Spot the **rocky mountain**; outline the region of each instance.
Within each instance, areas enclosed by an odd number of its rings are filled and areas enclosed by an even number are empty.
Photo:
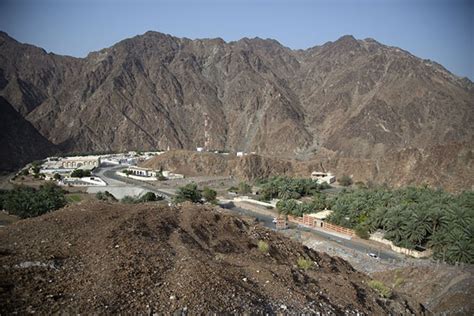
[[[89,201],[32,219],[23,220],[0,230],[0,310],[2,314],[20,313],[97,314],[186,314],[221,313],[282,314],[374,314],[419,315],[428,314],[424,307],[395,292],[390,299],[383,298],[368,285],[369,277],[353,269],[351,265],[342,259],[313,251],[297,242],[252,222],[225,213],[221,210],[186,203],[177,207],[159,206],[155,203],[130,205]]]
[[[204,112],[209,115],[210,148],[240,151],[255,151],[260,154],[303,159],[365,159],[376,165],[389,157],[401,157],[394,169],[380,172],[393,172],[406,164],[402,157],[406,151],[419,151],[425,158],[432,156],[442,160],[438,165],[445,163],[443,155],[437,157],[431,148],[459,148],[463,153],[449,153],[458,161],[462,155],[472,158],[474,139],[474,84],[467,79],[458,78],[436,63],[418,58],[398,48],[383,45],[372,39],[358,40],[350,36],[305,50],[290,50],[274,40],[246,39],[228,43],[220,39],[189,40],[154,32],[147,33],[125,40],[81,59],[55,55],[35,47],[19,43],[4,33],[0,33],[0,95],[7,100],[50,141],[65,151],[90,151],[165,148],[190,149],[204,145]]]
[[[23,166],[29,162],[58,152],[58,149],[38,132],[31,123],[26,120],[2,97],[0,97],[0,146],[2,149],[0,153],[0,170],[14,170]]]

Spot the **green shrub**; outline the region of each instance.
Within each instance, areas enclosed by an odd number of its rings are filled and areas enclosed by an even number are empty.
[[[88,170],[77,169],[73,171],[70,176],[76,178],[89,177],[91,176],[91,172],[92,171]]]
[[[355,234],[359,237],[363,239],[369,239],[370,235],[367,226],[360,224],[356,226],[355,230]]]
[[[134,204],[138,203],[138,200],[135,198],[131,196],[127,196],[129,195],[125,196],[121,199],[121,203],[128,204]]]
[[[157,201],[158,199],[157,195],[155,193],[151,192],[148,192],[139,198],[138,202],[148,202]]]
[[[96,193],[96,198],[99,200],[109,201],[113,201],[114,202],[118,200],[109,192],[107,191],[103,192],[101,191]]]
[[[197,184],[193,183],[189,183],[189,184],[179,188],[176,193],[177,193],[174,199],[176,203],[181,203],[185,201],[189,201],[194,203],[198,203],[201,202],[202,195],[200,191],[198,189]]]
[[[370,280],[368,284],[371,288],[378,292],[380,296],[386,298],[390,298],[392,295],[392,293],[389,287],[386,286],[381,282],[377,280]]]
[[[212,203],[216,203],[217,202],[216,199],[217,193],[216,191],[211,189],[207,187],[205,187],[202,192],[202,197],[208,202]]]
[[[258,243],[258,248],[260,252],[264,253],[268,253],[269,251],[269,247],[268,243],[262,240],[261,239]]]
[[[299,257],[297,260],[297,264],[299,268],[303,270],[307,270],[312,267],[313,264],[312,261],[302,258],[304,257]]]

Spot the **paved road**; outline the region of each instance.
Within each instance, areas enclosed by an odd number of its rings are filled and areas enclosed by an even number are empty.
[[[154,186],[146,182],[120,176],[115,173],[120,170],[127,168],[123,166],[107,166],[105,167],[101,167],[94,170],[94,174],[102,178],[108,185],[117,186],[132,186],[143,189],[147,191],[150,191],[158,195],[164,196],[166,200],[171,200],[175,193],[171,190],[166,190],[166,191],[158,189]]]
[[[311,233],[321,238],[335,242],[343,246],[361,253],[366,254],[370,252],[377,254],[381,259],[388,260],[400,260],[403,258],[394,252],[383,250],[356,241],[338,237],[334,235],[323,232],[323,231],[311,229],[303,226],[294,226],[294,229]],[[135,186],[155,193],[164,196],[168,201],[175,195],[174,191],[167,189],[163,191],[146,182],[119,176],[115,172],[125,168],[124,166],[112,166],[110,167],[103,167],[96,169],[94,173],[104,179],[108,184],[115,185]],[[266,227],[274,229],[275,225],[272,221],[274,216],[266,215],[234,206],[226,207],[222,204],[221,207],[238,214],[247,216],[254,217]]]
[[[356,251],[361,252],[364,256],[368,253],[374,253],[378,255],[381,259],[388,260],[398,260],[396,261],[403,259],[399,255],[393,252],[388,251],[379,249],[353,240],[349,240],[344,238],[338,237],[328,233],[318,230],[311,229],[303,226],[293,226],[292,230],[293,229],[308,232],[317,236],[321,238],[335,242],[343,246]],[[233,206],[227,207],[224,205],[221,206],[235,213],[242,215],[250,216],[256,218],[260,222],[266,227],[273,229],[275,229],[275,224],[271,221],[273,220],[273,216],[263,214],[254,212],[241,208]]]

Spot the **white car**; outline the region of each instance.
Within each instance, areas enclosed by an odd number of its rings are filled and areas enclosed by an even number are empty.
[[[368,256],[374,258],[374,259],[378,259],[379,257],[374,253],[367,253]]]
[[[272,222],[276,224],[277,222],[277,218],[273,218]]]

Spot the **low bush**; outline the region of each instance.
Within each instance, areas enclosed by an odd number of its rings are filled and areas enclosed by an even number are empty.
[[[103,192],[101,191],[96,193],[96,197],[98,200],[109,201],[117,201],[117,199],[109,192],[107,191]]]
[[[202,196],[207,202],[212,203],[217,203],[216,196],[217,198],[217,193],[216,191],[211,189],[207,187],[205,187],[202,192]]]
[[[377,280],[370,280],[368,284],[371,288],[378,292],[380,296],[386,298],[390,298],[392,295],[392,293],[389,287],[386,286],[381,282]]]
[[[312,267],[312,261],[305,259],[301,257],[299,259],[298,257],[297,263],[298,267],[303,270],[307,270]]]
[[[70,176],[76,178],[88,177],[91,176],[91,172],[92,171],[88,170],[77,169],[73,171]]]
[[[262,240],[261,239],[258,243],[258,248],[260,252],[265,253],[265,254],[269,252],[269,247],[268,243]]]

